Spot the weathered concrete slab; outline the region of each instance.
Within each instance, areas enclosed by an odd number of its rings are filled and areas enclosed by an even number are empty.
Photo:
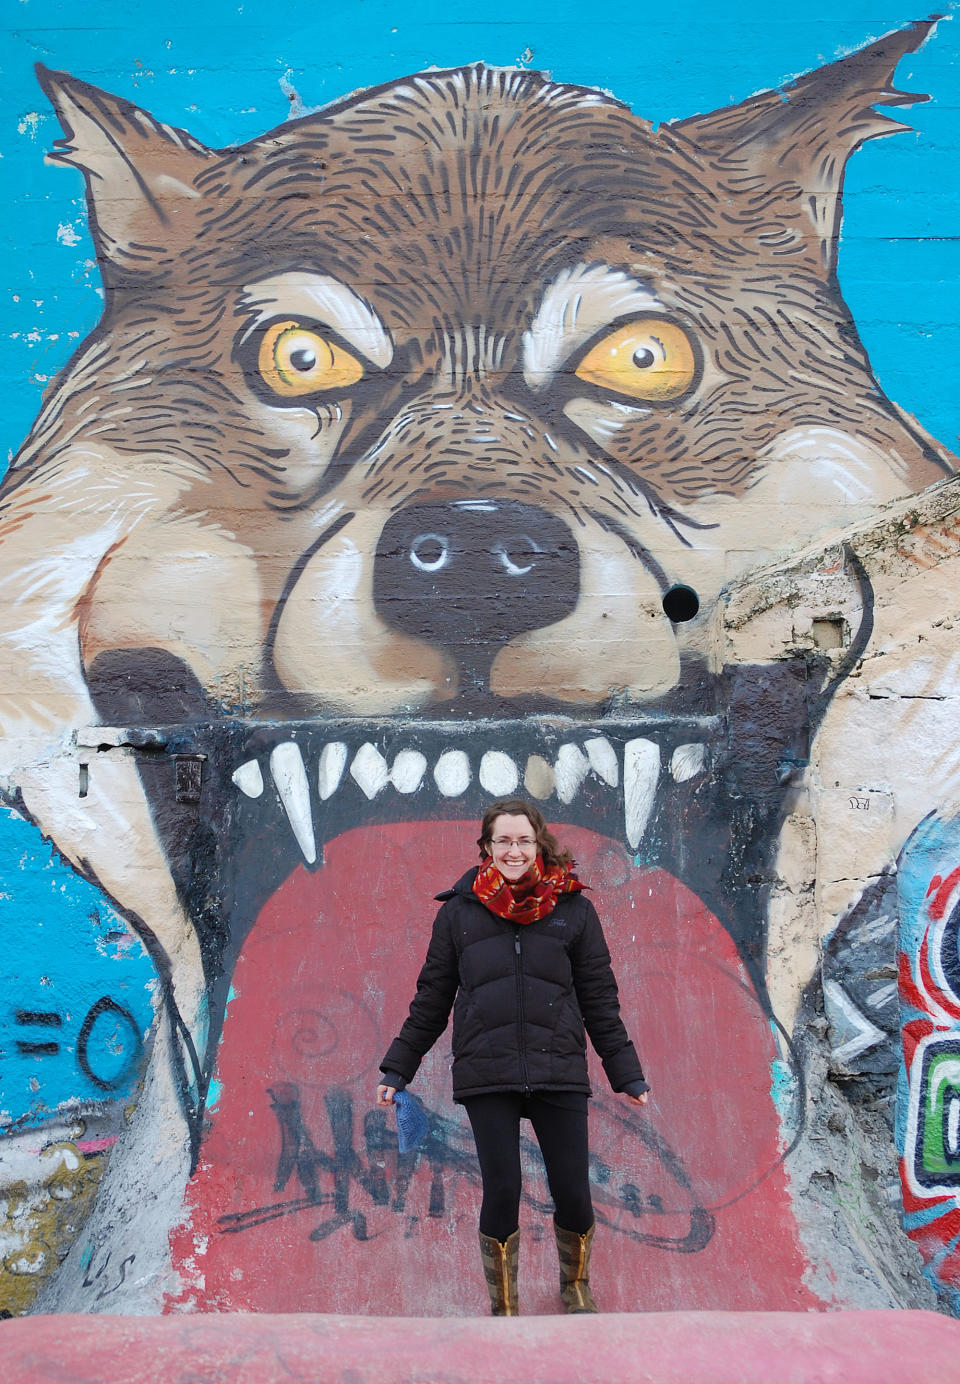
[[[595,1317],[492,1319],[424,1319],[311,1315],[196,1315],[141,1318],[69,1315],[28,1317],[5,1323],[0,1336],[0,1364],[6,1384],[68,1381],[72,1384],[219,1384],[297,1383],[360,1384],[579,1384],[594,1379],[609,1384],[899,1384],[922,1379],[947,1384],[960,1378],[960,1324],[926,1311],[835,1313],[717,1313],[610,1314]]]

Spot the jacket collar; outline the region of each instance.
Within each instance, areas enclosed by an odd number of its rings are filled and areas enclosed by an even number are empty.
[[[478,871],[479,866],[474,866],[464,873],[452,887],[435,895],[435,899],[442,902],[448,900],[456,895],[468,896],[474,898],[472,887]]]

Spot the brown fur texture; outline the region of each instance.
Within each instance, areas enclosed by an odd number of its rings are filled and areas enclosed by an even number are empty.
[[[910,492],[945,473],[934,447],[878,390],[835,279],[835,243],[843,162],[861,140],[897,127],[870,104],[906,100],[887,91],[896,59],[925,33],[919,25],[803,79],[787,92],[655,130],[611,99],[529,73],[473,67],[412,77],[286,125],[244,147],[217,152],[70,77],[44,77],[68,131],[58,158],[84,169],[108,299],[103,321],[59,380],[7,483],[3,518],[8,565],[19,540],[57,509],[61,549],[104,522],[101,547],[61,616],[76,624],[85,679],[104,654],[122,654],[92,679],[101,716],[156,719],[198,708],[155,700],[156,667],[184,668],[214,704],[255,714],[405,711],[449,702],[465,689],[454,635],[383,619],[373,595],[374,553],[390,518],[407,508],[483,499],[534,506],[569,527],[582,579],[564,619],[500,638],[483,678],[505,708],[519,710],[543,688],[558,703],[598,707],[613,693],[641,703],[666,695],[678,678],[677,646],[697,633],[671,627],[658,606],[674,582],[690,583],[707,606],[731,572],[728,554],[767,545],[769,528],[794,547],[849,513],[850,473],[862,507]],[[265,324],[279,318],[308,324],[319,280],[355,295],[333,324],[342,328],[357,302],[370,348],[359,384],[310,397],[278,398],[257,368]],[[645,406],[583,383],[574,372],[589,342],[632,315],[677,323],[693,346],[696,377],[679,399]],[[591,329],[549,346],[576,309]],[[144,650],[162,650],[175,662],[136,671]],[[117,668],[140,701],[116,696]]]

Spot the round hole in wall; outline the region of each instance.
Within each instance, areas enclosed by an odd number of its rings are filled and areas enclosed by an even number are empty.
[[[679,584],[673,586],[667,590],[662,599],[662,607],[664,612],[673,623],[684,623],[693,619],[698,613],[700,606],[699,598],[696,592],[689,586]]]

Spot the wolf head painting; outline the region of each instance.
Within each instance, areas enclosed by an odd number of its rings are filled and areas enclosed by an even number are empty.
[[[102,320],[54,383],[0,495],[0,638],[15,677],[0,701],[5,789],[70,862],[108,894],[148,949],[160,978],[157,1024],[137,1114],[114,1150],[96,1211],[62,1270],[54,1306],[85,1305],[83,1276],[112,1253],[117,1292],[101,1306],[122,1311],[126,1290],[191,1307],[248,1306],[247,1266],[271,1264],[276,1310],[349,1302],[352,1280],[378,1281],[372,1310],[417,1310],[425,1287],[364,1250],[377,1235],[420,1236],[423,1262],[435,1256],[474,1179],[440,1065],[424,1073],[434,1152],[401,1159],[365,1098],[418,958],[432,895],[471,844],[477,810],[496,794],[527,791],[567,833],[612,915],[619,970],[663,1099],[649,1118],[601,1111],[601,1217],[615,1230],[623,1282],[656,1277],[649,1302],[702,1304],[749,1254],[750,1217],[759,1206],[788,1297],[767,1299],[768,1260],[739,1278],[743,1306],[811,1305],[770,1090],[771,1063],[800,1066],[791,1030],[812,966],[771,999],[767,912],[775,855],[818,729],[872,636],[872,577],[845,533],[950,473],[951,458],[880,390],[837,281],[837,242],[845,162],[863,141],[903,128],[876,108],[916,100],[893,89],[895,65],[931,28],[918,23],[776,91],[654,129],[611,97],[524,71],[475,66],[423,73],[360,93],[236,148],[216,150],[68,74],[39,72],[65,132],[53,159],[82,171],[106,299]],[[789,599],[806,610],[805,632],[786,650],[762,621],[729,616],[756,568],[797,558]],[[151,1167],[149,1210],[137,1195],[145,1158]]]

